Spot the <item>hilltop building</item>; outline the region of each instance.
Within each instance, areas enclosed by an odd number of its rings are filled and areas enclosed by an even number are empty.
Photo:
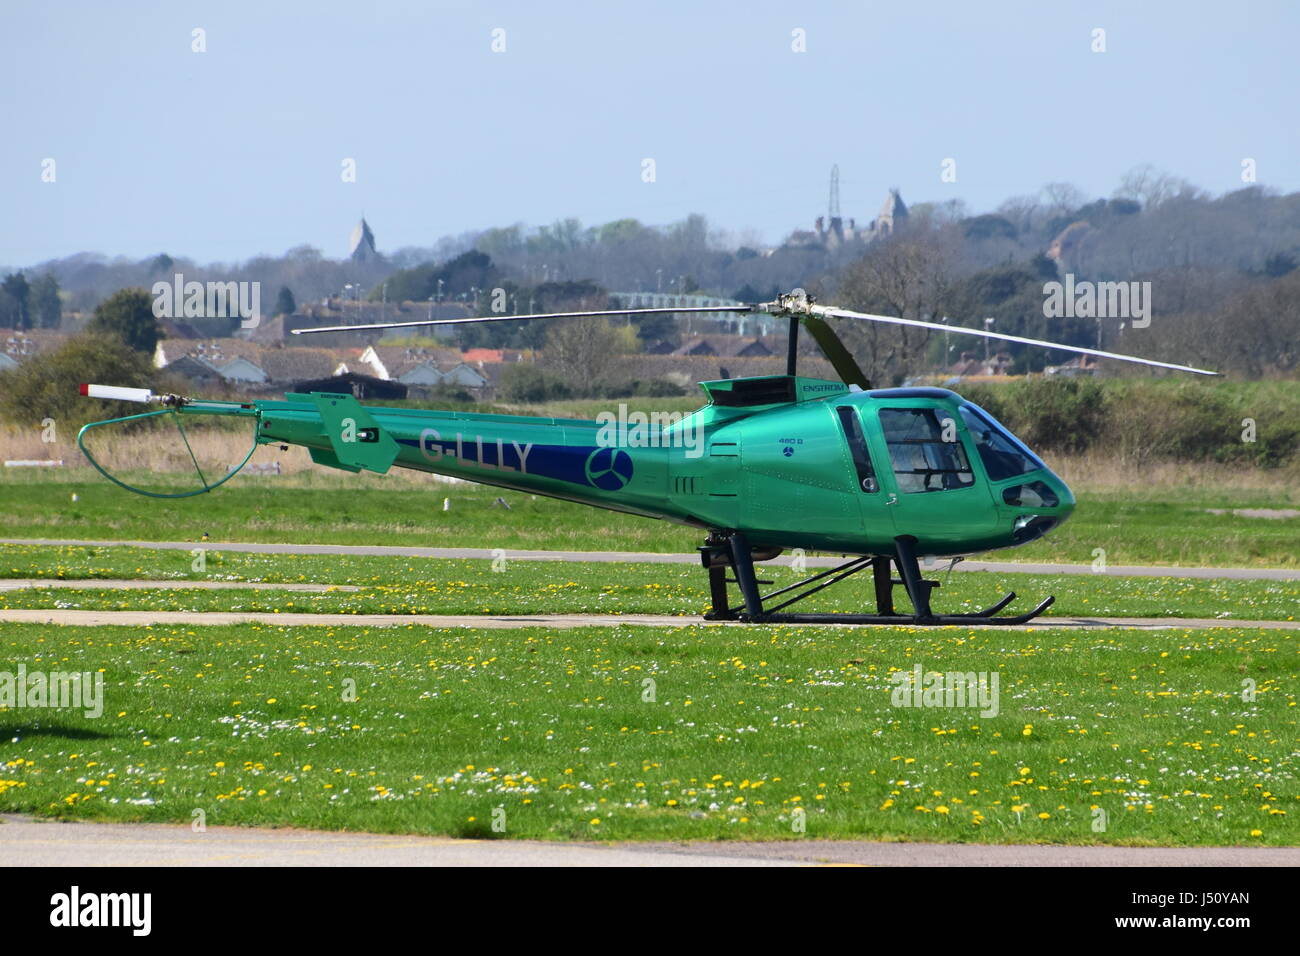
[[[906,205],[903,201],[897,188],[891,188],[877,217],[870,225],[866,231],[868,241],[890,235],[907,220],[909,213]]]
[[[877,216],[864,228],[858,228],[854,218],[845,219],[837,214],[816,217],[813,230],[797,230],[791,233],[784,245],[788,248],[816,248],[835,249],[850,241],[868,243],[891,235],[906,223],[909,216],[908,208],[897,188],[890,188]],[[833,191],[832,213],[838,213],[837,191]]]
[[[376,262],[382,259],[376,248],[373,233],[363,216],[351,233],[349,258],[354,262],[360,264],[368,264]]]

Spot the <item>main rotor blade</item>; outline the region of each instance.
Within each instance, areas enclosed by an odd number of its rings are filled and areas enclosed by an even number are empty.
[[[715,313],[720,312],[747,313],[753,311],[755,307],[750,305],[735,306],[622,309],[512,315],[499,315],[445,319],[431,319],[403,322],[362,324],[304,328],[290,330],[294,335],[327,332],[341,332],[488,322],[581,317],[687,313]]]
[[[1013,335],[959,326],[888,316],[864,313],[816,305],[808,305],[808,312],[817,315],[860,319],[898,325],[921,327],[940,331],[957,333],[1054,349],[1141,364],[1149,366],[1190,372],[1203,375],[1218,376],[1218,372],[1178,364],[1161,362],[1134,356]]]
[[[841,379],[847,384],[856,385],[865,390],[869,390],[871,386],[866,375],[839,337],[825,320],[816,316],[804,315],[801,320]]]

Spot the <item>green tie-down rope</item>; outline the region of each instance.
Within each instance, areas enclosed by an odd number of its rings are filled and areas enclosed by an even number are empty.
[[[124,489],[147,497],[168,499],[189,497],[209,492],[219,487],[240,471],[251,458],[258,444],[255,438],[248,452],[236,466],[217,482],[209,483],[199,464],[175,409],[163,409],[144,413],[87,424],[79,431],[77,441],[78,447],[93,467],[106,478]],[[151,491],[129,485],[106,470],[94,457],[85,446],[84,439],[88,431],[96,428],[146,419],[171,414],[203,487],[183,492],[165,493]]]

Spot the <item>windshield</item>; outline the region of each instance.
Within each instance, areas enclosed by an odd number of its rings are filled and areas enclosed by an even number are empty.
[[[972,404],[963,404],[960,408],[961,414],[991,481],[998,481],[1047,467],[1028,448],[985,412]]]

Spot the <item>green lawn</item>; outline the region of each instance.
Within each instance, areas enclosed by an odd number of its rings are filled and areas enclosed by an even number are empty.
[[[0,484],[0,537],[108,540],[199,540],[207,532],[213,540],[500,548],[690,552],[701,543],[701,533],[690,528],[482,486],[312,473],[291,478],[243,477],[211,494],[183,500],[145,500],[103,481],[41,480],[43,476],[7,476]],[[1079,492],[1079,507],[1071,519],[1045,539],[1026,547],[989,554],[1002,560],[1092,563],[1101,548],[1109,564],[1143,564],[1294,567],[1300,564],[1300,517],[1276,520],[1209,514],[1207,508],[1292,507],[1291,492],[1134,489]],[[493,504],[499,495],[512,506],[509,511]],[[443,498],[450,499],[450,510],[443,511]]]
[[[189,821],[201,810],[209,823],[561,839],[861,838],[907,840],[1205,845],[1300,843],[1296,777],[1296,644],[1288,633],[1237,628],[1209,631],[754,628],[591,628],[578,631],[239,627],[88,628],[0,624],[0,669],[104,670],[106,707],[98,721],[69,710],[0,709],[0,811],[115,820]],[[999,712],[892,706],[890,674],[919,664],[926,670],[997,673]],[[1258,697],[1242,700],[1249,679]]]
[[[271,555],[206,550],[203,573],[193,571],[194,557],[187,551],[116,547],[106,548],[0,545],[0,578],[195,580],[359,585],[360,591],[313,593],[242,589],[73,590],[56,588],[0,593],[0,607],[168,610],[315,611],[338,613],[472,614],[477,613],[644,613],[698,615],[710,605],[705,575],[696,564],[624,564],[517,561],[508,556],[497,572],[491,560],[420,559],[345,555]],[[1293,619],[1300,611],[1300,581],[1246,581],[1226,579],[1126,578],[1111,574],[1051,575],[996,572],[945,572],[937,567],[926,574],[942,583],[933,604],[944,611],[972,611],[989,605],[1012,589],[1020,596],[1010,610],[1027,609],[1051,593],[1058,599],[1048,614],[1153,617],[1229,617],[1239,620]],[[874,610],[871,577],[868,572],[819,594],[798,610]],[[763,565],[760,577],[782,587],[801,578],[786,562]],[[902,588],[897,588],[897,607],[908,607]]]

